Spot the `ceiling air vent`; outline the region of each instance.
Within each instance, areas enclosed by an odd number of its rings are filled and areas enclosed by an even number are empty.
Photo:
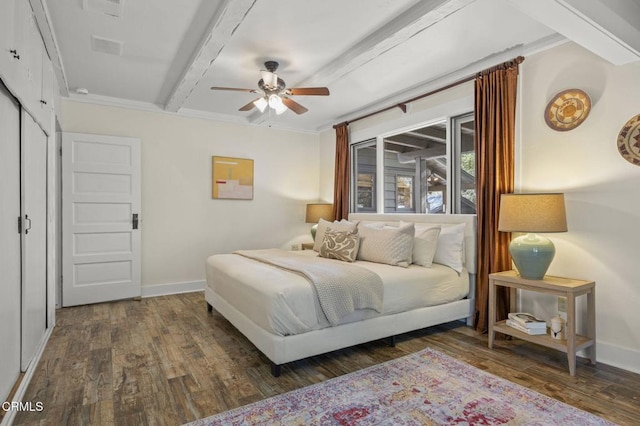
[[[121,56],[123,51],[123,42],[104,38],[93,35],[91,37],[91,42],[92,50],[98,52]]]
[[[124,0],[82,0],[82,5],[84,10],[93,12],[102,13],[114,17],[121,17],[123,12],[123,6]]]

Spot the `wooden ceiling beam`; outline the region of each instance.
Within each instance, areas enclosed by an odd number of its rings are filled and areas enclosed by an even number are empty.
[[[638,61],[640,57],[640,5],[632,0],[603,1],[563,0],[506,0],[510,5],[590,51],[616,65],[622,65]]]
[[[311,74],[309,78],[295,83],[293,86],[300,87],[328,86],[333,82],[354,71],[395,47],[409,40],[427,28],[436,24],[452,14],[474,2],[476,0],[422,0],[380,28],[365,37],[348,51],[339,55],[335,59]],[[267,120],[266,115],[256,112],[249,118],[252,123],[259,123]],[[406,112],[406,103],[398,103],[392,107],[399,108]]]
[[[425,0],[419,2],[382,27],[370,34],[348,51],[340,55],[321,69],[314,73],[312,77],[295,85],[298,86],[314,86],[316,81],[321,85],[326,85],[357,69],[391,49],[409,40],[427,28],[441,21],[452,14],[472,3],[475,0]]]
[[[236,29],[243,21],[257,0],[225,0],[212,19],[193,56],[178,82],[174,87],[165,104],[165,110],[176,113],[183,105],[198,83],[206,73],[219,54],[231,38]]]

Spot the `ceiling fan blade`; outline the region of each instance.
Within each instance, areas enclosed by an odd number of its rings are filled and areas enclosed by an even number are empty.
[[[239,107],[239,111],[248,111],[255,107],[255,106],[254,102],[261,98],[257,98],[253,100],[240,108]]]
[[[286,106],[294,112],[299,115],[304,113],[308,111],[308,109],[291,99],[290,98],[282,97],[282,101],[284,104]]]
[[[291,88],[287,89],[287,94],[294,95],[313,95],[326,96],[330,95],[329,89],[326,87],[312,87],[308,88]]]
[[[254,89],[235,88],[227,87],[212,87],[209,89],[213,90],[217,90],[236,91],[252,93],[258,93],[258,90]]]

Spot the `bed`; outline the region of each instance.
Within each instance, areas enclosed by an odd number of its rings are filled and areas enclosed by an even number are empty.
[[[251,256],[285,255],[285,261],[306,262],[334,262],[337,269],[347,263],[331,259],[318,259],[318,252],[311,250],[287,253],[265,250],[240,252],[210,256],[206,262],[207,283],[205,289],[205,297],[209,311],[214,308],[254,344],[272,363],[272,375],[279,376],[282,364],[379,339],[391,338],[392,343],[396,335],[456,320],[470,322],[474,307],[476,260],[476,215],[362,214],[349,215],[349,221],[360,227],[388,229],[409,224],[417,230],[437,226],[443,230],[441,235],[455,228],[461,231],[461,265],[449,267],[435,262],[429,268],[413,264],[403,267],[359,259],[352,263],[362,271],[381,277],[383,296],[377,307],[370,306],[344,313],[337,319],[328,314],[321,314],[324,307],[322,298],[305,273],[292,271],[279,264],[274,265]]]

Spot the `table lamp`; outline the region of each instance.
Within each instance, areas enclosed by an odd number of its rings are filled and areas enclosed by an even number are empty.
[[[315,242],[316,234],[319,220],[322,219],[329,221],[334,221],[333,204],[319,203],[315,203],[313,204],[306,204],[306,223],[314,223],[314,225],[311,229],[311,234]]]
[[[510,246],[510,252],[520,276],[526,279],[539,280],[543,278],[555,254],[555,247],[549,239],[535,233],[567,232],[567,227],[564,194],[558,193],[531,193],[527,194],[501,194],[498,230],[504,232],[519,232],[528,233],[512,240]]]

